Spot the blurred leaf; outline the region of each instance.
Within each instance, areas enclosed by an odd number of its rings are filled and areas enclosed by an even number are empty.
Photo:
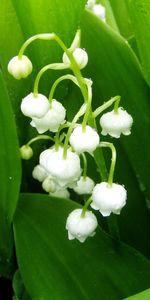
[[[82,42],[89,55],[89,64],[83,74],[93,79],[93,107],[97,107],[105,101],[114,96],[119,94],[122,97],[121,104],[133,116],[134,122],[132,130],[132,135],[128,137],[121,137],[120,141],[123,146],[131,164],[140,183],[143,183],[144,192],[148,199],[150,199],[150,189],[148,171],[150,167],[149,143],[150,121],[149,114],[150,116],[150,110],[149,99],[150,91],[143,79],[137,59],[130,47],[122,38],[102,22],[96,18],[90,13],[86,12],[83,19],[82,26]],[[107,138],[108,141],[113,139]]]
[[[7,266],[9,263],[12,253],[12,239],[11,224],[12,220],[16,207],[18,198],[20,183],[21,175],[20,158],[19,149],[16,131],[11,104],[10,104],[6,89],[2,74],[0,70],[0,103],[1,107],[0,114],[0,135],[1,139],[0,158],[0,183],[1,181],[0,188],[0,257],[1,255],[0,264],[0,275],[7,275]]]
[[[100,294],[101,299],[114,300],[129,296],[144,289],[148,288],[149,284],[150,268],[150,262],[139,253],[132,249],[122,244],[114,244],[110,238],[102,231],[98,228],[95,237],[88,239],[85,243],[81,244],[77,240],[69,241],[67,237],[67,232],[65,228],[66,217],[72,210],[79,206],[70,200],[52,198],[46,195],[34,194],[25,194],[21,196],[19,204],[14,220],[14,230],[17,256],[20,272],[26,287],[30,294],[32,299],[42,300],[57,299],[67,300],[85,299],[96,300]]]
[[[132,26],[128,9],[128,5],[126,0],[121,0],[123,1],[117,0],[109,0],[110,5],[114,14],[115,19],[119,29],[121,35],[125,37],[126,39],[130,38],[133,34]]]
[[[150,298],[150,289],[148,289],[142,292],[132,296],[124,299],[125,300],[149,300]]]
[[[150,54],[149,56],[150,50],[150,4],[150,0],[131,0],[130,2],[129,0],[130,12],[132,21],[135,34],[139,51],[142,67],[143,72],[146,80],[149,85],[150,85]]]
[[[17,270],[14,275],[13,280],[13,288],[15,295],[13,296],[13,300],[31,300],[31,299],[25,288],[24,284],[22,280],[21,275],[19,270]]]
[[[20,112],[20,103],[22,98],[26,95],[31,92],[36,74],[40,69],[43,66],[52,62],[56,62],[61,61],[62,51],[56,43],[51,41],[37,41],[30,46],[26,53],[31,59],[33,63],[34,69],[33,73],[29,77],[28,79],[17,81],[8,74],[7,67],[8,62],[13,56],[17,54],[22,44],[26,39],[35,34],[45,32],[54,32],[60,36],[68,46],[70,46],[80,22],[80,19],[86,0],[78,0],[73,2],[68,0],[59,1],[57,0],[28,0],[26,1],[22,0],[18,1],[12,0],[4,1],[6,0],[1,0],[0,3],[0,60],[7,84],[10,97],[13,104],[13,108],[16,115],[19,135],[22,144],[25,142],[29,135],[33,135],[35,132],[29,125],[29,119],[24,117]],[[51,84],[60,73],[53,71],[49,71],[43,77],[40,83],[40,92],[44,93],[48,96]],[[59,95],[61,101],[66,91],[66,85],[62,85],[59,90]]]

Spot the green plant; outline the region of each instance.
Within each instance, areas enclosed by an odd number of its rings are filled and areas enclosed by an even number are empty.
[[[14,299],[104,299],[149,299],[150,254],[149,231],[149,197],[150,191],[148,171],[149,163],[149,130],[150,124],[149,113],[150,109],[149,100],[150,67],[149,54],[149,15],[150,1],[134,0],[123,1],[113,0],[98,1],[106,8],[106,23],[85,7],[85,1],[32,0],[22,1],[10,0],[6,1],[2,0],[0,4],[0,29],[1,33],[0,50],[1,71],[0,76],[0,89],[1,117],[0,126],[2,143],[0,161],[1,170],[0,227],[0,273],[2,277],[13,279]],[[117,161],[115,175],[115,182],[124,183],[128,193],[127,203],[118,217],[112,214],[107,218],[103,218],[100,214],[96,213],[99,226],[94,237],[88,239],[82,244],[77,240],[69,241],[65,227],[67,217],[73,209],[81,209],[84,202],[90,204],[91,198],[86,202],[87,198],[71,192],[71,200],[45,195],[40,185],[32,178],[32,170],[37,165],[40,153],[53,144],[54,138],[56,147],[65,139],[64,157],[66,156],[68,139],[78,119],[83,121],[84,129],[87,123],[92,127],[98,126],[98,132],[102,131],[98,122],[96,123],[91,112],[90,100],[91,80],[93,84],[93,95],[92,108],[96,116],[106,104],[109,98],[109,104],[118,103],[120,99],[117,95],[121,96],[121,105],[132,115],[134,120],[132,134],[128,137],[121,136],[118,141],[109,137],[103,140],[101,135],[102,144],[94,152],[95,165],[90,154],[83,155],[83,177],[87,174],[97,183],[108,179],[107,169],[110,163],[110,153],[101,147],[110,146],[114,157],[117,148]],[[38,71],[49,63],[55,71],[46,72],[40,80],[40,92],[47,96],[51,87],[50,100],[55,88],[54,82],[59,84],[55,92],[56,97],[63,105],[67,111],[67,124],[64,124],[64,134],[60,131],[60,141],[56,133],[41,136],[45,141],[39,139],[34,145],[36,130],[30,126],[28,119],[21,114],[20,109],[21,99],[31,92],[34,84],[35,95],[38,91],[37,87],[38,77],[35,86],[34,81]],[[42,33],[56,33],[55,38],[62,47],[62,40],[65,46],[63,50],[53,41],[36,41],[26,51],[34,66],[32,74],[26,79],[17,81],[8,74],[7,67],[9,60],[16,55],[24,42],[30,37]],[[84,48],[88,54],[88,65],[82,70],[83,78],[70,53],[74,76],[66,71],[66,67],[61,63],[63,52],[69,48],[77,31],[76,45]],[[33,148],[33,155],[30,161],[22,161],[22,169],[20,158],[19,146],[26,145],[29,151]],[[113,159],[108,183],[113,183]],[[81,30],[81,46],[77,32],[79,26]],[[71,122],[76,112],[80,111],[73,123]],[[86,213],[86,203],[82,211],[83,217]],[[67,125],[71,129],[67,137]],[[84,97],[86,106],[82,105]]]

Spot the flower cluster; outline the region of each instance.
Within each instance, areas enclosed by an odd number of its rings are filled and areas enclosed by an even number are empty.
[[[94,111],[92,111],[92,81],[82,77],[81,70],[88,64],[88,56],[85,50],[80,48],[80,31],[78,31],[70,48],[68,50],[56,34],[40,34],[29,39],[22,47],[17,57],[12,58],[8,65],[8,71],[14,78],[19,79],[27,77],[32,72],[32,62],[23,54],[28,44],[36,39],[54,39],[63,49],[64,53],[62,57],[62,62],[43,67],[37,75],[32,92],[23,98],[21,104],[21,111],[25,116],[30,118],[30,125],[35,128],[40,135],[34,138],[20,148],[21,157],[26,160],[31,158],[33,154],[31,144],[37,140],[42,139],[50,140],[51,144],[49,148],[41,152],[38,163],[34,168],[32,174],[34,179],[38,180],[42,185],[43,190],[51,196],[58,197],[69,198],[71,193],[77,193],[81,198],[81,195],[90,196],[85,202],[82,209],[76,209],[70,213],[67,218],[66,225],[69,240],[77,239],[81,242],[85,242],[86,238],[95,234],[95,230],[98,224],[96,217],[92,211],[87,210],[89,204],[93,210],[98,210],[105,217],[111,214],[119,214],[126,203],[127,196],[127,192],[123,185],[114,183],[113,179],[116,161],[116,150],[112,143],[101,141],[99,131],[93,124],[96,124],[95,119],[102,113],[99,121],[102,129],[102,135],[109,135],[114,138],[119,138],[121,134],[126,135],[130,134],[133,121],[132,117],[123,108],[119,107],[120,96],[113,97]],[[60,82],[65,79],[69,79],[80,88],[84,99],[84,103],[76,114],[71,122],[66,121],[66,109],[59,101],[54,98],[54,92]],[[111,164],[107,183],[102,177],[100,182],[96,184],[93,179],[88,176],[87,153],[96,161],[94,153],[98,147],[110,147],[112,154]],[[40,78],[47,69],[71,69],[75,76],[69,74],[59,77],[52,86],[48,97],[38,92]],[[104,110],[114,104],[113,110],[103,114]],[[51,132],[51,135],[43,135],[46,131]]]

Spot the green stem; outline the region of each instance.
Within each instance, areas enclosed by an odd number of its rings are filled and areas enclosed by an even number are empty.
[[[57,132],[55,136],[55,150],[57,151],[59,149],[60,141],[59,134],[60,136],[60,131],[65,128],[69,127],[71,125],[67,125],[69,124],[67,123],[60,125],[59,130]]]
[[[86,106],[88,106],[84,103],[79,110],[73,119],[68,130],[65,140],[64,145],[63,158],[66,159],[67,157],[67,150],[70,136],[75,125],[79,118],[85,113],[86,109]]]
[[[81,217],[84,218],[85,216],[86,211],[88,207],[92,201],[92,199],[90,196],[84,205],[82,209]]]
[[[78,83],[75,76],[68,74],[66,75],[64,75],[60,77],[56,80],[52,86],[52,87],[49,94],[49,99],[50,103],[52,101],[55,90],[59,83],[64,80],[69,80],[73,81],[77,86],[78,84]]]
[[[85,131],[87,122],[88,122],[89,115],[91,111],[92,95],[92,87],[91,89],[92,82],[88,81],[90,82],[87,82],[88,94],[88,98],[86,112],[84,116],[82,124],[82,129],[84,133]]]
[[[100,145],[100,147],[109,147],[111,149],[112,153],[111,164],[108,178],[108,182],[109,186],[112,186],[113,181],[114,173],[116,162],[116,150],[113,144],[111,143],[105,142],[101,142]]]
[[[86,157],[84,153],[81,153],[83,160],[83,179],[86,179],[87,173],[87,161]]]
[[[116,96],[112,98],[102,105],[96,109],[93,113],[93,117],[95,118],[102,112],[112,105],[114,102],[118,103],[120,101],[121,97],[120,96]]]
[[[82,93],[83,95],[84,101],[87,102],[87,91],[86,86],[84,82],[84,78],[83,78],[80,70],[76,61],[73,55],[71,50],[66,47],[62,40],[56,35],[54,37],[55,40],[60,46],[67,55],[70,61],[71,65],[72,66],[70,66],[74,74],[77,79],[79,85]]]
[[[38,135],[38,136],[30,140],[26,145],[28,145],[28,146],[35,142],[39,140],[50,140],[54,141],[55,140],[51,137],[46,135]]]
[[[27,40],[25,42],[22,46],[18,54],[18,57],[21,58],[23,54],[26,49],[33,41],[38,40],[53,40],[54,36],[54,34],[52,33],[44,33],[42,34],[38,34],[31,37]]]
[[[34,95],[36,96],[38,94],[38,90],[39,82],[41,78],[41,77],[46,71],[51,69],[52,70],[63,70],[68,68],[65,64],[61,63],[51,63],[53,64],[49,64],[45,66],[40,70],[35,79],[33,90]]]
[[[118,98],[115,102],[114,107],[114,112],[117,113],[118,112],[118,108],[121,98],[119,95]]]

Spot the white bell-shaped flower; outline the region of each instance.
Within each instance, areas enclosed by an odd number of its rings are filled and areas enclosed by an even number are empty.
[[[55,197],[60,198],[64,198],[69,199],[70,198],[70,194],[68,190],[63,188],[61,189],[59,189],[54,192],[50,192],[49,195]]]
[[[56,185],[54,181],[52,176],[47,176],[43,182],[42,184],[42,188],[47,192],[49,193],[52,192],[52,193],[56,191]]]
[[[82,125],[78,125],[73,131],[70,137],[70,143],[74,150],[79,154],[83,152],[88,152],[92,153],[97,147],[99,145],[100,139],[100,138],[97,132],[91,127],[87,125],[86,126],[85,130],[83,132]]]
[[[81,177],[77,182],[76,186],[73,189],[76,193],[80,195],[85,194],[91,194],[94,187],[94,182],[90,177],[86,176],[85,179],[82,175]]]
[[[41,118],[48,112],[50,105],[49,101],[45,96],[41,94],[37,94],[36,96],[32,93],[26,96],[26,97],[22,99],[21,108],[22,113],[26,116],[33,118]]]
[[[83,243],[89,236],[94,236],[96,227],[97,227],[98,223],[96,218],[94,214],[90,211],[86,211],[84,217],[80,214],[82,214],[82,209],[76,209],[70,213],[67,219],[66,224],[66,228],[68,231],[68,239],[71,240],[76,239]]]
[[[69,150],[67,152],[67,156],[65,160],[63,157],[63,148],[59,148],[59,150],[57,151],[53,151],[50,156],[49,154],[47,161],[45,162],[47,163],[46,168],[51,176],[53,177],[60,186],[61,187],[66,187],[71,183],[77,181],[81,174],[80,160],[78,155]]]
[[[96,185],[93,190],[92,195],[92,200],[91,207],[96,210],[99,210],[102,215],[104,216],[108,216],[112,213],[111,212],[115,214],[120,214],[121,209],[125,206],[127,197],[127,192],[125,188],[121,185],[113,183],[114,184],[110,185],[106,182],[101,182],[100,184],[96,184]]]
[[[88,61],[88,56],[86,52],[86,51],[81,48],[76,48],[73,52],[73,56],[77,63],[79,68],[82,69],[87,65]],[[69,59],[66,53],[64,51],[63,57],[62,59],[64,64],[68,65],[69,68],[71,64]]]
[[[47,165],[47,161],[48,163],[49,158],[55,150],[54,146],[53,148],[47,149],[41,152],[39,159],[39,162],[42,167],[48,172]]]
[[[8,66],[8,72],[16,79],[26,78],[32,71],[33,67],[32,68],[32,64],[28,57],[24,55],[20,56],[22,57],[16,56],[14,57],[9,61]]]
[[[105,135],[109,134],[109,135],[113,137],[118,138],[120,137],[121,133],[125,135],[130,135],[131,131],[131,127],[133,122],[133,119],[131,115],[127,113],[124,109],[120,107],[117,112],[114,111],[108,112],[102,115],[102,116],[100,119],[100,124],[102,128],[102,134]]]
[[[40,182],[42,182],[47,178],[48,174],[44,168],[40,165],[36,165],[33,170],[32,173],[33,178],[39,181]]]
[[[66,114],[66,111],[62,104],[54,99],[53,98],[51,105],[51,106],[46,114],[41,118],[33,118],[30,124],[32,125],[30,126],[36,127],[37,131],[41,134],[49,130],[53,132],[57,132],[60,125],[64,122]]]

